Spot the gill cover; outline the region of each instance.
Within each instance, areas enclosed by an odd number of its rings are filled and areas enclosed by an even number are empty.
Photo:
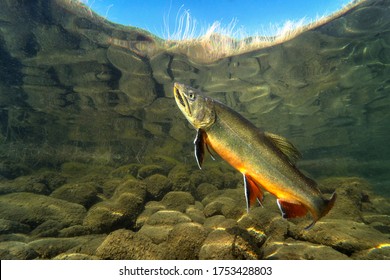
[[[174,96],[177,104],[179,108],[190,123],[197,129],[207,129],[213,124],[215,120],[215,116],[214,105],[213,100],[205,96],[198,90],[180,83],[174,83]]]

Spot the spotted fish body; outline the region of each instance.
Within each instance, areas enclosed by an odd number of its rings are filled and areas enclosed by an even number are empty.
[[[214,150],[217,154],[237,170],[243,174],[246,199],[248,208],[257,201],[261,204],[263,197],[263,189],[276,196],[278,205],[284,218],[292,218],[304,216],[309,211],[314,221],[308,228],[312,226],[317,220],[326,215],[333,206],[336,197],[335,193],[329,200],[324,198],[314,181],[301,173],[295,166],[295,162],[300,156],[296,148],[283,137],[262,131],[255,126],[248,120],[227,106],[204,95],[200,91],[179,83],[174,84],[174,94],[177,105],[188,120],[198,132],[195,141],[195,155],[200,168],[204,157],[205,148]]]

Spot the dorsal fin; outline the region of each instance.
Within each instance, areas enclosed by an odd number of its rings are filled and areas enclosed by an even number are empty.
[[[285,155],[286,155],[289,160],[291,164],[295,165],[296,162],[301,156],[300,152],[296,149],[294,145],[291,143],[285,138],[281,136],[267,132],[264,132],[265,137],[266,137]]]

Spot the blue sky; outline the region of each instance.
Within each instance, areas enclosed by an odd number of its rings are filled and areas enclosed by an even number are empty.
[[[175,28],[175,21],[177,27],[177,15],[183,14],[184,11],[188,11],[193,19],[197,21],[197,31],[204,29],[216,21],[220,21],[222,26],[226,26],[235,19],[236,24],[236,28],[243,28],[247,35],[273,35],[264,33],[272,33],[277,27],[281,27],[288,20],[296,22],[303,18],[307,20],[312,20],[319,16],[325,15],[333,12],[339,9],[351,0],[191,0],[86,0],[80,0],[93,10],[109,20],[120,24],[134,26],[145,29],[154,34],[160,37],[166,37],[167,31],[165,22],[169,22],[169,32],[172,33]]]

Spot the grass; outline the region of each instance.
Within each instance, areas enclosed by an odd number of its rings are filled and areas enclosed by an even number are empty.
[[[319,17],[313,20],[309,20],[305,18],[297,21],[286,21],[283,26],[270,25],[268,30],[262,30],[263,34],[259,33],[255,35],[249,36],[242,27],[237,28],[237,21],[233,19],[228,25],[223,26],[220,22],[216,21],[203,32],[198,33],[202,35],[197,35],[196,20],[192,19],[188,11],[184,11],[176,20],[178,22],[177,27],[172,36],[168,34],[164,43],[164,47],[173,52],[178,52],[186,55],[194,61],[204,63],[210,63],[225,57],[247,53],[259,49],[279,44],[294,38],[306,31],[313,29],[341,16],[365,0],[356,0],[352,1],[343,8],[330,15]],[[265,34],[275,34],[273,35],[263,35]],[[170,29],[166,28],[168,33]]]
[[[172,32],[169,28],[169,15],[163,19],[164,25],[164,39],[159,38],[148,32],[140,29],[134,28],[131,30],[142,33],[148,40],[136,41],[130,41],[126,39],[116,38],[111,38],[109,43],[116,46],[129,49],[142,56],[151,58],[163,52],[167,52],[176,53],[188,56],[190,60],[199,63],[212,63],[220,59],[231,56],[246,53],[279,44],[292,39],[306,31],[313,29],[341,16],[353,8],[366,0],[353,0],[343,8],[330,15],[321,17],[311,20],[304,18],[297,21],[286,21],[283,26],[270,25],[268,30],[263,29],[254,35],[248,35],[243,27],[237,27],[237,20],[233,19],[231,22],[224,26],[221,22],[217,21],[209,26],[199,28],[197,22],[183,6],[179,10],[175,19],[175,27]],[[101,23],[107,23],[107,21],[92,11],[93,1],[81,0],[57,0],[66,4],[70,7],[76,9],[84,15],[97,20]]]

